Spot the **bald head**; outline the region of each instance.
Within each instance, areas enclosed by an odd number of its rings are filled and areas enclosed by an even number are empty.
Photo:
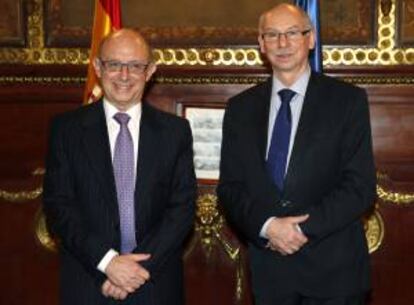
[[[96,75],[100,80],[100,83],[103,90],[105,99],[119,110],[124,111],[141,102],[146,84],[156,70],[156,65],[151,60],[151,50],[148,44],[142,36],[134,30],[128,29],[122,29],[109,35],[102,41],[98,55],[93,62]]]
[[[314,48],[315,43],[313,27],[307,14],[299,7],[289,4],[284,3],[276,6],[262,14],[259,20],[259,31],[258,40],[261,52],[266,56],[272,66],[274,76],[287,86],[292,85],[306,70],[308,66],[308,57],[310,50]]]
[[[266,19],[270,18],[284,15],[289,14],[294,16],[303,22],[303,26],[311,28],[313,27],[310,18],[304,10],[298,6],[286,3],[282,3],[262,13],[259,19],[258,30],[259,28],[259,33],[263,33]]]
[[[107,53],[107,50],[115,46],[121,46],[125,44],[132,44],[143,52],[148,62],[152,60],[152,49],[142,35],[136,31],[131,29],[124,28],[114,32],[112,32],[104,38],[101,42],[98,53],[98,57],[101,58],[105,57],[105,53]]]

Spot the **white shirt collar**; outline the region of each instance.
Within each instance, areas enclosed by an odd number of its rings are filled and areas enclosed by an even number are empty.
[[[134,122],[139,123],[142,111],[142,102],[139,102],[128,109],[125,113],[126,113],[131,117],[131,121]],[[112,122],[113,117],[116,113],[121,112],[105,98],[103,100],[103,104],[107,123]]]
[[[274,76],[273,75],[273,79],[272,94],[277,94],[280,90],[285,89],[290,89],[294,91],[298,94],[304,97],[306,92],[307,86],[310,78],[311,72],[310,66],[308,65],[306,69],[302,74],[290,87],[286,87],[283,83]]]

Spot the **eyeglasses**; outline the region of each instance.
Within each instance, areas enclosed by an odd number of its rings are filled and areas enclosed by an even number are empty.
[[[148,63],[143,63],[135,61],[126,62],[122,62],[114,60],[108,60],[106,61],[101,59],[99,60],[102,66],[107,72],[114,73],[119,73],[122,71],[123,67],[126,67],[129,73],[137,75],[145,72],[147,68],[150,64]]]
[[[285,36],[283,37],[288,41],[297,41],[303,36],[307,34],[311,31],[311,29],[307,29],[302,31],[298,30],[291,30],[286,32],[282,32],[272,31],[262,33],[261,38],[266,42],[275,42],[280,40],[281,36]]]

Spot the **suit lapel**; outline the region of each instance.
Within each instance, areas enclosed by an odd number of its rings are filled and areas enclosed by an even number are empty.
[[[319,107],[321,107],[321,103],[324,99],[323,94],[324,90],[320,90],[320,78],[314,73],[312,73],[309,81],[299,122],[289,163],[289,165],[285,180],[285,191],[288,192],[288,190],[294,188],[293,184],[296,176],[300,175],[300,171],[304,169],[302,162],[307,147],[312,144],[311,132],[313,128],[315,121],[318,117]]]
[[[103,102],[99,101],[92,105],[84,115],[82,122],[84,132],[83,135],[83,147],[85,150],[91,165],[95,173],[96,179],[100,184],[105,196],[106,200],[110,205],[114,213],[118,214],[116,191],[110,148],[108,133],[103,106]]]
[[[156,112],[149,106],[143,103],[139,139],[138,153],[137,172],[135,192],[135,198],[136,208],[135,210],[137,222],[139,228],[145,228],[146,218],[150,213],[151,204],[150,199],[151,192],[150,190],[154,185],[153,181],[155,178],[157,160],[159,153],[159,144],[162,140],[161,130],[156,117]],[[142,229],[138,229],[138,234],[142,233]]]
[[[264,164],[265,160],[266,152],[268,136],[269,113],[271,97],[272,85],[272,78],[269,78],[263,85],[263,86],[259,88],[259,92],[256,96],[257,100],[254,101],[254,105],[257,110],[257,116],[255,119],[257,122],[256,126],[258,126],[255,137],[258,141],[259,153]]]

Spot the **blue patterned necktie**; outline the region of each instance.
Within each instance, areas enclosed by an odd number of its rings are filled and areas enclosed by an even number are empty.
[[[281,100],[281,105],[276,117],[272,133],[271,142],[268,154],[266,165],[267,170],[274,183],[278,186],[278,187],[282,192],[284,185],[284,178],[286,170],[291,130],[291,115],[290,102],[296,93],[289,89],[283,89],[278,92]]]
[[[115,144],[113,163],[119,211],[121,236],[121,253],[129,253],[136,247],[135,228],[135,218],[134,195],[135,186],[134,167],[134,151],[132,137],[127,125],[130,119],[129,115],[125,113],[118,113],[114,115],[114,119],[120,124],[120,129]]]

